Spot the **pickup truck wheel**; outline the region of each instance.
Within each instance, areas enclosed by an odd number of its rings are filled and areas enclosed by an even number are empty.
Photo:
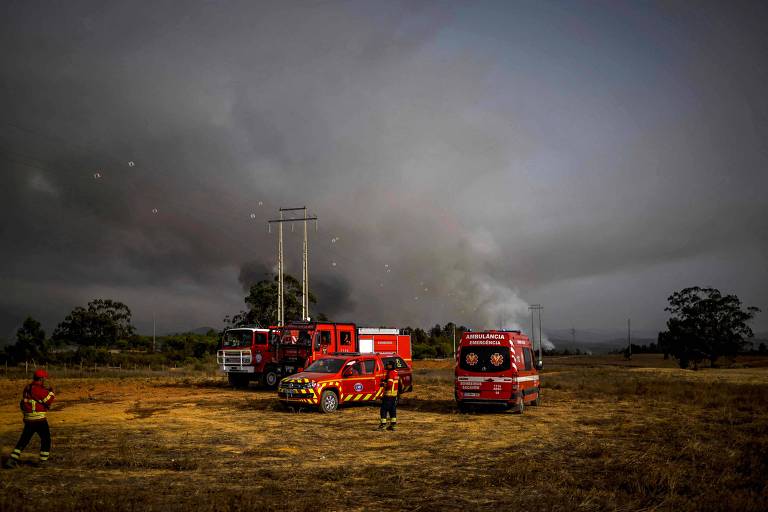
[[[272,369],[268,369],[262,376],[262,383],[266,388],[273,389],[278,385],[279,377],[276,371]]]
[[[247,388],[249,383],[249,376],[246,374],[228,373],[228,382],[230,386],[237,388]]]
[[[337,410],[339,404],[338,397],[334,391],[330,390],[324,390],[321,395],[319,407],[319,410],[324,413],[329,413],[333,412]]]

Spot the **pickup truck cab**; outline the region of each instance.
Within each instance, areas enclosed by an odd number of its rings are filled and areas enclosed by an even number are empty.
[[[342,404],[353,402],[368,402],[380,399],[383,393],[380,383],[386,374],[385,365],[390,360],[394,362],[399,375],[399,387],[400,393],[412,391],[412,369],[404,359],[395,353],[335,353],[316,359],[303,372],[281,379],[278,388],[278,397],[283,404],[298,406],[316,406],[321,412],[328,413],[335,411]]]

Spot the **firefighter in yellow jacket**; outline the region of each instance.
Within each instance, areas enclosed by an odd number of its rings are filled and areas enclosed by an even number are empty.
[[[19,440],[5,465],[6,468],[15,468],[20,462],[21,453],[36,432],[40,438],[40,447],[39,462],[42,466],[48,459],[51,446],[51,437],[46,415],[55,396],[52,387],[44,382],[50,377],[45,369],[37,369],[33,375],[33,381],[24,388],[22,399],[19,404],[23,414],[24,428]]]
[[[396,411],[398,397],[399,383],[399,376],[393,360],[388,360],[385,365],[386,373],[385,378],[381,381],[380,385],[384,390],[380,412],[380,423],[377,430],[384,430],[385,428],[392,431],[396,429],[397,422]],[[387,414],[389,414],[389,425],[387,428]]]

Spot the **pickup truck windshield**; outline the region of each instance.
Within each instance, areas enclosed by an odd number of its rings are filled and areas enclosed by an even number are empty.
[[[328,358],[323,358],[314,362],[303,371],[307,372],[326,373],[330,374],[337,373],[341,368],[345,361],[344,359]]]
[[[253,331],[249,330],[229,330],[224,334],[223,343],[223,347],[250,347],[253,335]]]
[[[509,347],[499,346],[470,346],[461,348],[459,363],[460,368],[467,371],[481,373],[494,373],[509,370],[511,366],[510,353]]]

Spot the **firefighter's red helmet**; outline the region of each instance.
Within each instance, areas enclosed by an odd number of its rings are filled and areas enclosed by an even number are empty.
[[[45,379],[49,378],[49,376],[48,372],[44,369],[36,369],[33,375],[35,379]]]

